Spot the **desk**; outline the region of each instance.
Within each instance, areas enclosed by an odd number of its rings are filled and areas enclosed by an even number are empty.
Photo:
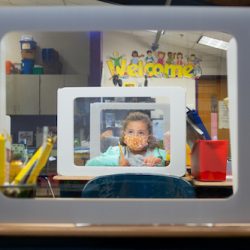
[[[57,175],[53,177],[53,180],[60,181],[84,181],[86,182],[94,178],[93,176],[67,176]],[[187,179],[185,180],[192,181],[193,179],[193,178],[189,176],[183,178]]]
[[[196,190],[197,197],[200,198],[225,198],[231,196],[233,193],[233,182],[231,178],[229,179],[224,180],[226,181],[208,182],[200,181],[193,179],[192,182]]]
[[[120,250],[143,249],[147,250],[151,249],[160,250],[164,249],[177,250],[191,250],[210,249],[217,250],[228,249],[226,250],[239,249],[244,250],[249,249],[250,237],[250,224],[221,224],[207,225],[203,224],[191,225],[162,225],[158,226],[150,225],[118,225],[102,226],[98,225],[86,226],[81,227],[74,224],[38,224],[24,223],[20,224],[12,223],[0,223],[0,231],[1,249],[59,249],[63,250],[70,249],[83,249],[96,250],[105,249]]]
[[[60,195],[62,197],[79,198],[81,197],[81,193],[84,186],[88,181],[94,178],[93,176],[65,176],[57,175],[53,177],[53,180],[58,181],[59,181]]]
[[[67,176],[57,175],[53,177],[53,180],[62,181],[86,181],[86,182],[94,178],[93,176]]]
[[[195,179],[192,180],[193,185],[199,187],[197,186],[202,187],[231,187],[233,186],[233,182],[232,179],[226,179],[225,181],[209,182],[199,181]]]
[[[214,182],[205,182],[196,180],[190,175],[183,177],[192,184],[195,188],[197,196],[197,198],[224,198],[228,197],[233,194],[232,193],[232,185],[233,187],[232,179],[227,179],[226,181]],[[94,178],[93,176],[62,176],[58,175],[53,177],[53,180],[59,181],[60,185],[60,193],[61,197],[73,197],[78,198],[81,196],[81,192],[84,185],[90,180]]]
[[[88,236],[101,237],[208,237],[208,238],[221,236],[226,237],[235,237],[239,236],[244,237],[250,237],[250,223],[242,224],[237,223],[223,224],[192,224],[192,223],[184,225],[135,225],[88,225],[64,223],[59,224],[25,223],[0,223],[0,236],[62,236],[66,237],[73,236],[90,237]]]

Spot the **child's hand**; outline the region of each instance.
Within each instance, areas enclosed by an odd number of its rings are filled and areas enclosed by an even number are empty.
[[[147,156],[149,157],[145,157],[144,160],[144,164],[148,166],[152,167],[161,163],[161,159],[154,156]]]
[[[112,130],[108,130],[104,132],[101,134],[101,139],[103,139],[113,136],[113,134]]]
[[[121,156],[119,161],[119,165],[122,166],[129,166],[129,163],[127,159],[123,156]]]

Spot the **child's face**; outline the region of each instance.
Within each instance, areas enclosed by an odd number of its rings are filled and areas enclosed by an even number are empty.
[[[133,54],[132,52],[132,57],[138,57],[138,53],[134,52]]]
[[[115,51],[114,50],[113,55],[114,57],[118,57],[119,56],[119,52]]]
[[[158,56],[160,59],[163,59],[165,55],[164,53],[159,53]]]
[[[124,132],[124,142],[128,147],[131,150],[137,152],[144,150],[145,148],[148,144],[148,137],[149,135],[147,125],[145,122],[141,121],[132,121],[130,122],[129,122]]]

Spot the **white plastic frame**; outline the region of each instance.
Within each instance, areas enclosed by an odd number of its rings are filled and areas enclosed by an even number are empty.
[[[229,33],[235,37],[230,43],[228,54],[228,76],[231,140],[231,146],[234,188],[234,195],[227,199],[206,199],[170,200],[166,199],[148,200],[118,200],[51,199],[36,200],[22,199],[9,199],[0,194],[0,222],[40,222],[45,223],[60,222],[100,224],[141,224],[226,223],[250,223],[250,215],[249,182],[250,176],[249,159],[250,137],[250,119],[249,98],[250,88],[249,79],[250,37],[249,33],[250,13],[250,8],[206,7],[138,7],[134,6],[130,7],[66,7],[48,7],[0,8],[0,37],[2,38],[6,33],[14,31],[34,31],[38,32],[49,31],[90,31],[121,30],[125,29],[132,30],[148,29],[152,30],[187,31],[216,31]],[[0,125],[6,124],[5,106],[5,63],[4,51],[1,44],[0,87]]]
[[[58,173],[62,175],[73,176],[91,176],[104,175],[118,173],[136,173],[141,172],[161,174],[170,174],[178,176],[183,176],[185,173],[185,154],[186,126],[185,113],[186,109],[185,94],[184,88],[178,87],[169,87],[127,88],[101,87],[90,87],[86,88],[63,88],[58,90],[58,114],[57,125],[58,129],[57,158],[57,165]],[[114,167],[100,166],[96,167],[90,166],[78,166],[74,164],[74,102],[76,98],[85,97],[91,98],[98,97],[144,97],[149,96],[153,98],[160,97],[165,97],[170,106],[170,117],[171,139],[171,161],[169,167],[159,167],[155,168],[143,167]],[[153,108],[157,103],[147,103],[146,106]],[[92,119],[92,123],[89,125],[101,124]],[[138,108],[140,108],[140,103],[138,103]],[[93,146],[91,143],[89,147]],[[160,108],[160,103],[158,105]]]

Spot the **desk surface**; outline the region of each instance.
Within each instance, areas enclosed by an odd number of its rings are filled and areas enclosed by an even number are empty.
[[[233,184],[232,179],[226,179],[226,181],[210,182],[199,181],[194,179],[189,175],[184,177],[186,180],[192,182],[193,185],[195,186],[220,187],[229,187],[233,186]],[[65,176],[57,175],[53,177],[53,180],[62,181],[86,181],[90,180],[94,178],[93,176]]]
[[[79,180],[86,181],[90,180],[94,178],[93,176],[67,176],[57,175],[53,177],[53,180],[63,181],[67,181],[67,180],[71,181],[71,180],[75,181]]]
[[[101,226],[77,224],[43,224],[21,223],[0,223],[0,236],[73,236],[90,237],[88,236],[99,237],[240,237],[250,237],[250,224],[198,224],[176,225],[119,225]]]
[[[228,178],[224,181],[199,181],[195,179],[192,179],[192,182],[194,186],[201,187],[207,187],[205,186],[214,187],[232,187],[233,185],[233,180],[232,178]]]
[[[75,181],[79,180],[86,181],[90,180],[94,178],[94,176],[69,176],[55,175],[57,176],[53,176],[53,180],[64,181]],[[191,181],[193,178],[189,175],[190,176],[185,176],[184,178],[189,181]]]
[[[192,182],[193,185],[199,187],[232,187],[233,185],[233,180],[231,179],[227,179],[224,181],[209,182],[199,181],[195,179],[193,179]]]

